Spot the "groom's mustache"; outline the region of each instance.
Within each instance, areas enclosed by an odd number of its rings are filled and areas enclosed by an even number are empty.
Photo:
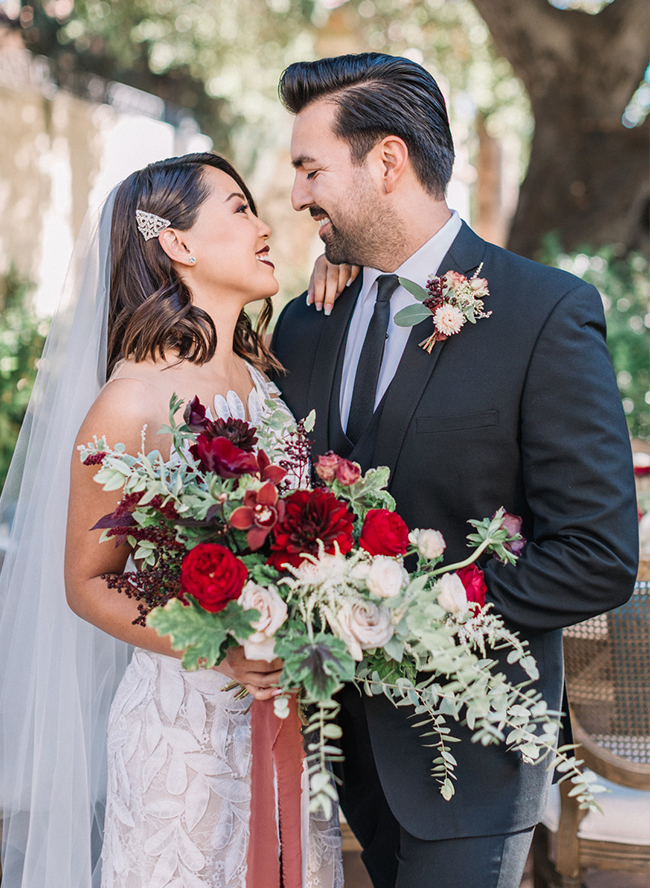
[[[319,217],[328,216],[329,219],[329,214],[319,206],[313,206],[308,210],[313,218],[316,219]]]

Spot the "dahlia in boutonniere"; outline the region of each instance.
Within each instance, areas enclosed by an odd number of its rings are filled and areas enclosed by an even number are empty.
[[[478,277],[482,267],[482,263],[470,279],[452,269],[442,276],[433,276],[424,288],[405,278],[400,278],[400,282],[421,304],[408,306],[396,314],[394,321],[399,326],[415,326],[432,315],[435,332],[419,345],[430,353],[437,341],[442,341],[459,332],[468,320],[473,325],[478,319],[490,317],[491,312],[484,312],[484,297],[489,295],[487,279]]]

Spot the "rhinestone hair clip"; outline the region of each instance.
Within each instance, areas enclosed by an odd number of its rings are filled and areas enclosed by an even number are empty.
[[[146,241],[159,236],[160,232],[171,226],[170,221],[151,213],[136,209],[136,216],[138,229]]]

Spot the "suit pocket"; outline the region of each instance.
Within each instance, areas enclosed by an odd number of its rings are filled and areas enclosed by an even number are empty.
[[[499,412],[494,410],[475,414],[440,416],[425,416],[416,418],[416,433],[429,433],[455,431],[497,426],[499,421]]]

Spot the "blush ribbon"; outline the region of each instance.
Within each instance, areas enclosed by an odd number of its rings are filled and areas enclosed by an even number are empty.
[[[301,795],[302,768],[304,755],[296,695],[292,693],[289,703],[289,715],[283,720],[274,715],[273,700],[253,702],[251,713],[251,741],[252,751],[250,828],[247,858],[247,888],[302,888]]]

